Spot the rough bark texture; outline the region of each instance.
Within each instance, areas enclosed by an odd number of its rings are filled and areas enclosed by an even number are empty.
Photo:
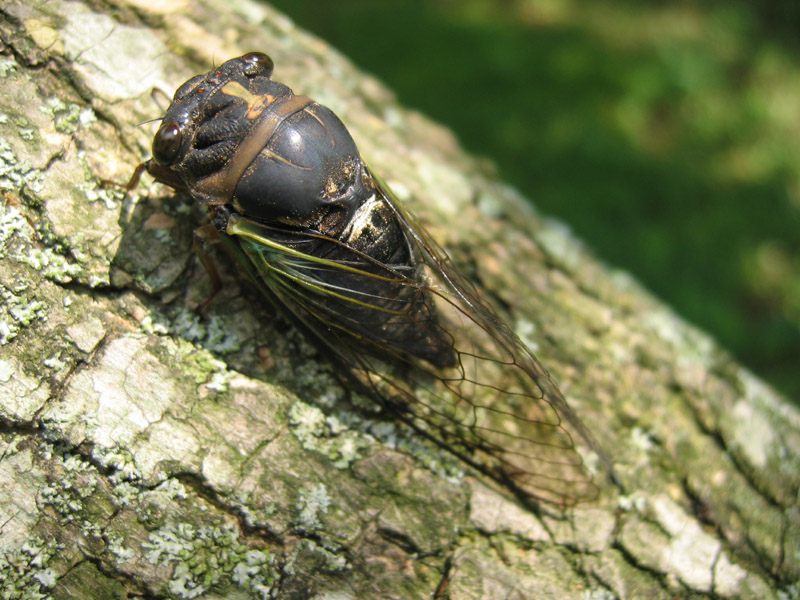
[[[447,131],[397,105],[390,91],[269,8],[246,1],[87,2],[2,2],[0,73],[0,257],[0,598],[477,598],[800,598],[800,417],[795,409],[623,274],[598,263],[563,226],[538,216],[516,193],[495,180],[486,165],[464,154]],[[214,63],[250,50],[263,50],[275,58],[277,79],[331,107],[349,125],[366,159],[409,204],[462,269],[497,299],[559,381],[567,397],[614,460],[623,488],[607,486],[598,501],[564,512],[545,506],[534,515],[441,452],[366,409],[341,408],[344,395],[327,362],[290,327],[261,307],[232,277],[203,320],[191,311],[209,288],[191,253],[191,232],[203,219],[184,198],[150,182],[127,198],[100,180],[125,181],[138,161],[147,156],[154,125],[135,126],[160,114],[167,101],[153,87],[167,91]]]

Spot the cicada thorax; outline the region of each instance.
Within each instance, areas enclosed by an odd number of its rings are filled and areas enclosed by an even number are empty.
[[[271,80],[272,62],[265,54],[253,53],[228,61],[210,73],[193,78],[178,89],[153,142],[153,157],[146,168],[154,177],[174,187],[183,187],[209,210],[212,220],[222,233],[238,237],[229,225],[231,214],[263,228],[248,240],[244,235],[238,240],[246,252],[264,257],[271,251],[252,239],[269,236],[318,264],[308,270],[316,280],[305,285],[306,306],[292,309],[308,313],[308,319],[320,314],[336,317],[331,325],[337,335],[348,335],[362,343],[365,349],[421,358],[440,368],[455,364],[450,339],[438,325],[433,301],[427,297],[421,265],[416,264],[414,251],[390,202],[368,171],[348,130],[332,111],[306,97],[295,95],[287,86]],[[328,268],[344,264],[348,268]],[[259,275],[270,277],[268,270]]]

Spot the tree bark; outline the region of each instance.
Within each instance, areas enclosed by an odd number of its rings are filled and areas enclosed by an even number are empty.
[[[800,598],[800,416],[797,410],[624,274],[601,264],[561,225],[539,215],[514,191],[496,180],[484,163],[464,154],[448,131],[398,105],[389,90],[271,8],[244,0],[187,2],[31,2],[3,0],[0,123],[0,295],[0,578],[3,598],[544,598]],[[564,511],[544,505],[534,514],[423,439],[348,399],[326,357],[225,272],[225,288],[202,319],[192,311],[210,289],[191,252],[192,231],[203,219],[188,199],[150,182],[127,196],[102,181],[124,182],[147,153],[155,125],[136,126],[161,114],[174,88],[210,65],[251,50],[267,51],[276,62],[276,79],[332,108],[347,123],[367,161],[413,210],[462,269],[502,306],[514,327],[526,336],[613,462],[622,484],[605,486],[599,500]]]

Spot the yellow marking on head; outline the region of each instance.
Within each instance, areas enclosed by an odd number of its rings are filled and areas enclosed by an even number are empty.
[[[269,94],[259,95],[254,95],[237,82],[229,82],[221,88],[222,93],[231,96],[239,98],[246,102],[248,106],[246,117],[251,120],[256,119],[263,111],[267,107],[275,100],[275,97]]]

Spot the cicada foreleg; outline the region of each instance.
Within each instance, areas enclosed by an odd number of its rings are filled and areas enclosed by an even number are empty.
[[[220,242],[219,233],[213,224],[207,224],[195,230],[193,240],[193,250],[198,259],[203,266],[211,282],[212,289],[205,299],[195,309],[198,314],[204,314],[207,307],[217,294],[222,288],[222,279],[213,260],[206,250],[209,246]]]

